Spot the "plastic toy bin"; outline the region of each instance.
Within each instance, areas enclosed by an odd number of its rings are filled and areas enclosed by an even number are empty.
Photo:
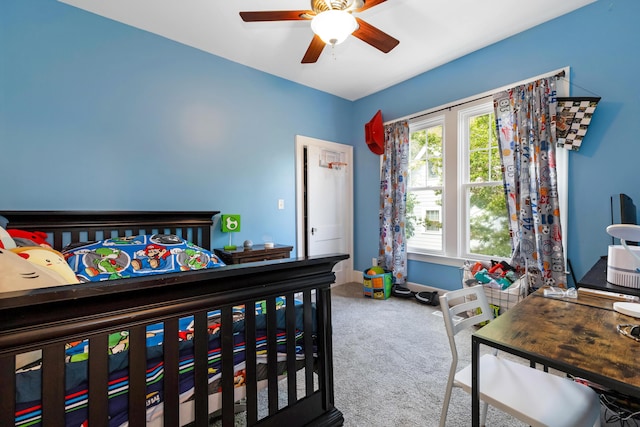
[[[363,272],[363,292],[365,297],[369,297],[375,299],[388,299],[391,294],[392,284],[392,272],[385,272],[380,274],[372,275],[367,274],[368,269]]]

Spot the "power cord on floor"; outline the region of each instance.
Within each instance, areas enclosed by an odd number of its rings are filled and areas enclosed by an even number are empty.
[[[621,427],[628,427],[639,426],[640,411],[633,412],[627,408],[622,406],[617,403],[617,399],[613,398],[613,399],[604,394],[600,394],[600,401],[605,408],[604,419],[605,423],[618,423],[619,421]]]
[[[589,387],[597,393],[602,406],[604,407],[603,418],[606,426],[613,425],[618,425],[621,427],[640,427],[640,400],[606,388],[596,383],[570,375],[566,375],[574,381]]]

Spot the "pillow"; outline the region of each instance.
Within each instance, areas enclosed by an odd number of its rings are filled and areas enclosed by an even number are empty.
[[[53,249],[41,246],[29,246],[27,247],[17,247],[10,250],[30,262],[51,270],[56,272],[64,279],[66,284],[71,284],[80,283],[74,272],[69,266],[61,253]]]
[[[113,238],[81,245],[74,245],[62,251],[70,267],[81,280],[90,281],[100,281],[192,270],[221,267],[225,265],[220,259],[209,251],[199,247],[175,235],[167,234],[155,234]]]
[[[52,270],[30,262],[10,250],[0,249],[0,292],[20,291],[25,290],[63,285],[67,284],[65,280],[59,274]]]

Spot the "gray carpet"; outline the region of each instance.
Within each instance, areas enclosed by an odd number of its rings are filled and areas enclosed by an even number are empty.
[[[361,283],[351,283],[332,288],[332,305],[335,399],[335,405],[344,415],[346,427],[438,426],[451,358],[448,341],[442,317],[432,314],[440,309],[419,303],[415,298],[407,299],[392,297],[386,300],[374,300],[363,297]],[[471,396],[459,388],[454,388],[447,418],[447,426],[458,427],[471,425]],[[490,407],[487,417],[487,425],[494,427],[513,427],[526,425],[506,414]],[[470,332],[463,331],[458,334],[457,340],[461,367],[470,362]],[[602,426],[637,425],[632,420],[632,424],[610,423]]]
[[[392,297],[386,300],[373,300],[362,295],[362,284],[350,283],[332,288],[332,305],[335,405],[344,415],[344,427],[438,427],[451,357],[450,350],[442,317],[433,314],[440,308],[421,304],[414,298],[406,299]],[[463,427],[471,425],[471,397],[461,389],[454,388],[447,418],[447,427]],[[500,411],[490,407],[487,417],[487,427],[519,427],[525,424]],[[471,331],[462,331],[457,336],[460,367],[470,363]],[[639,427],[635,420],[608,422],[604,421],[615,414],[603,410],[602,427]],[[267,390],[260,390],[258,397],[259,419],[267,415]],[[246,414],[241,412],[236,417],[235,427],[246,427]],[[304,376],[301,370],[297,375],[301,398],[303,392]],[[286,406],[286,393],[280,393],[280,407]],[[212,422],[211,426],[222,426],[219,419]],[[282,380],[282,390],[286,390],[286,380]]]
[[[440,308],[421,304],[414,299],[390,298],[386,300],[375,300],[363,297],[361,284],[354,283],[333,287],[332,292],[332,307],[335,397],[335,405],[344,415],[346,427],[438,426],[451,358],[448,341],[442,317],[432,314]],[[471,417],[471,400],[469,395],[460,389],[454,389],[447,418],[447,426],[469,426]],[[487,418],[487,424],[493,426],[521,426],[525,425],[502,413],[490,408]],[[470,345],[468,349],[459,348],[461,366],[470,362]],[[461,343],[470,341],[459,335]]]

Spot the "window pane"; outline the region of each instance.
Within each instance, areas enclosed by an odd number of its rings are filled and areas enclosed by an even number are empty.
[[[471,188],[468,193],[469,219],[469,249],[470,253],[501,257],[509,257],[511,253],[511,245],[509,235],[507,210],[503,186],[483,186]]]
[[[501,180],[501,174],[500,159],[497,139],[495,134],[494,115],[491,113],[471,117],[468,122],[469,148],[469,182],[489,182]]]
[[[427,186],[431,187],[438,186],[442,185],[442,158],[436,159],[431,158],[428,162]]]
[[[443,129],[441,125],[430,127],[427,131],[428,163],[429,164],[427,182],[427,186],[438,186],[442,184],[442,145],[443,141],[442,134]]]
[[[442,190],[419,190],[409,192],[407,196],[407,219],[406,230],[409,247],[410,246],[430,251],[442,251],[443,247],[442,228],[443,217],[442,212]]]
[[[442,125],[435,125],[419,131],[412,132],[410,139],[410,160],[409,167],[410,175],[409,186],[412,188],[423,188],[429,186],[440,186],[442,183]]]
[[[442,227],[442,223],[441,214],[440,210],[426,210],[424,224],[425,230],[430,231],[439,231]]]
[[[421,130],[416,132],[412,132],[410,138],[410,153],[409,172],[410,178],[409,183],[409,187],[426,187],[426,174],[427,176],[426,167],[426,156],[427,152],[426,141],[426,130]]]

